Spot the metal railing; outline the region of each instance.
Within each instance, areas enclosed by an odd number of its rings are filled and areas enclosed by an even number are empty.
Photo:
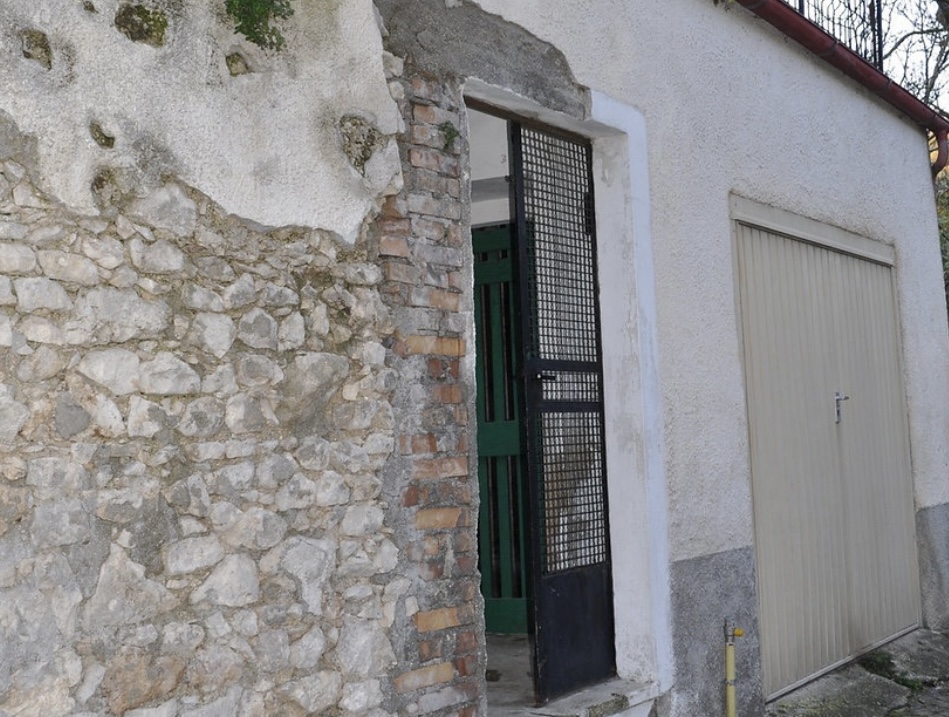
[[[853,51],[882,71],[883,67],[883,30],[881,0],[784,0],[807,18],[833,36]]]

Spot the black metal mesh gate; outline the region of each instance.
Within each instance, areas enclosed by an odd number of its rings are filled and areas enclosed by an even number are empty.
[[[534,592],[535,665],[539,674],[538,695],[541,700],[611,676],[615,669],[612,599],[605,462],[603,396],[592,175],[592,149],[589,142],[512,122],[511,133],[521,296],[521,318],[524,359]]]
[[[608,548],[603,440],[603,419],[595,247],[592,216],[592,190],[589,145],[522,126],[521,138],[524,184],[524,220],[527,242],[528,330],[528,370],[539,385],[535,395],[539,425],[532,442],[540,464],[543,525],[542,539],[545,573],[607,562]]]

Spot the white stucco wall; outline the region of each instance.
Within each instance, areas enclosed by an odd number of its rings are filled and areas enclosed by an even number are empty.
[[[287,45],[280,53],[264,52],[235,33],[219,2],[185,3],[169,15],[164,46],[131,41],[114,26],[118,0],[96,0],[92,12],[79,2],[50,4],[24,0],[5,0],[0,7],[0,110],[11,118],[20,132],[36,140],[42,187],[69,206],[95,215],[97,209],[89,186],[97,171],[106,166],[123,172],[133,185],[156,184],[162,174],[172,174],[205,193],[233,213],[267,226],[300,225],[328,229],[351,241],[379,195],[399,183],[401,176],[397,149],[390,137],[361,172],[348,163],[339,129],[340,117],[355,114],[376,127],[383,136],[395,134],[401,122],[385,81],[380,29],[370,0],[344,0],[298,7],[294,16],[282,24]],[[47,33],[52,54],[51,68],[23,56],[21,32],[32,29]],[[231,77],[224,57],[235,50],[242,52],[252,72]],[[99,147],[90,135],[90,122],[97,122],[116,141],[113,149]]]
[[[736,309],[729,193],[733,192],[895,245],[917,504],[921,507],[949,501],[946,406],[949,402],[946,314],[924,134],[834,70],[741,8],[724,9],[704,0],[666,0],[660,13],[643,1],[482,0],[477,4],[520,25],[563,50],[579,82],[638,108],[645,117],[649,141],[651,236],[655,256],[659,368],[669,511],[670,558],[679,560],[753,544],[746,414]]]

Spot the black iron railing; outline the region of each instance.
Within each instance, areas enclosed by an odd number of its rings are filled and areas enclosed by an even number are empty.
[[[849,48],[879,69],[883,70],[883,30],[881,0],[784,0],[786,2]]]

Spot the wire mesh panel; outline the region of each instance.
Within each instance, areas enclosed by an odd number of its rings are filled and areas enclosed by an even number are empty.
[[[557,571],[604,562],[607,558],[607,541],[603,485],[604,475],[602,456],[599,447],[602,441],[602,417],[596,413],[550,413],[542,414],[543,432],[544,509],[544,550],[548,571]]]
[[[540,512],[544,521],[539,536],[544,573],[552,573],[608,562],[604,441],[595,246],[592,216],[592,191],[589,144],[522,126],[520,135],[523,167],[524,232],[527,246],[526,279],[529,289],[527,332],[528,371],[535,383],[537,425],[531,437],[539,482]]]
[[[531,263],[529,279],[532,299],[534,303],[530,347],[537,357],[581,361],[597,361],[598,329],[596,319],[596,295],[595,266],[591,233],[591,199],[588,146],[528,128],[522,128],[522,139],[524,170],[524,192],[528,247]]]
[[[784,0],[810,20],[840,41],[850,49],[881,70],[883,66],[883,40],[881,0]]]

